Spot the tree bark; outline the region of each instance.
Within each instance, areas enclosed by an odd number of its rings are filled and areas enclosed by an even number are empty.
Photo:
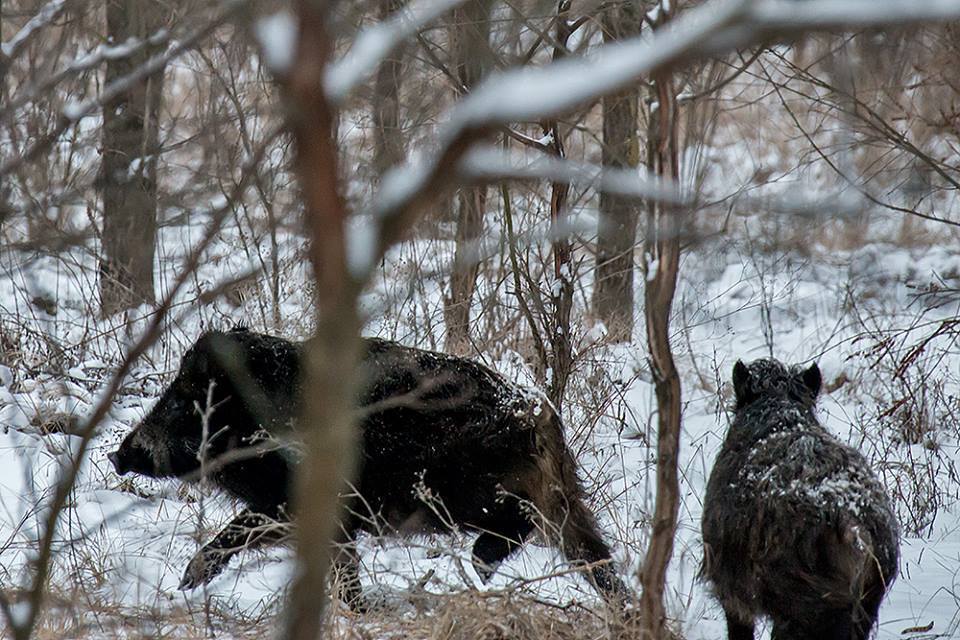
[[[681,386],[670,345],[669,321],[678,275],[684,213],[681,209],[651,202],[648,209],[646,236],[644,244],[645,312],[648,346],[657,402],[657,484],[651,536],[640,574],[643,591],[640,604],[640,611],[643,630],[641,637],[660,640],[670,638],[663,600],[667,569],[672,556],[679,506],[678,458],[681,423]],[[653,172],[664,179],[668,177],[677,183],[679,175],[675,92],[671,76],[666,74],[654,78],[655,94],[660,106],[651,121],[648,139],[648,162]]]
[[[607,326],[609,339],[616,342],[627,342],[631,339],[634,322],[634,250],[638,220],[638,211],[635,199],[601,191],[600,198],[596,259],[596,272],[593,296],[594,313]],[[637,132],[637,116],[639,89],[635,87],[620,93],[602,98],[603,135],[602,162],[604,166],[617,168],[636,167],[639,161],[639,146]],[[639,10],[630,3],[614,4],[604,12],[602,21],[605,43],[611,43],[639,34],[641,24]]]
[[[0,225],[2,225],[6,218],[10,213],[11,208],[8,203],[8,197],[6,186],[6,178],[0,173]],[[0,61],[0,105],[7,105],[7,68],[5,64]],[[3,34],[4,10],[4,0],[0,0],[0,34]],[[0,35],[1,40],[3,35]]]
[[[457,210],[454,262],[450,279],[450,290],[444,301],[444,316],[446,329],[445,350],[450,353],[464,355],[470,351],[470,309],[479,271],[478,244],[483,232],[483,216],[486,207],[487,187],[461,188],[456,196]],[[489,0],[474,0],[453,11],[450,41],[452,55],[452,65],[460,85],[456,91],[458,99],[468,93],[483,76],[489,48],[489,13],[491,4]]]
[[[552,316],[549,323],[550,360],[548,364],[548,396],[558,412],[562,414],[562,409],[566,386],[573,369],[573,348],[571,334],[570,318],[573,304],[573,278],[572,243],[565,227],[568,215],[569,182],[552,182],[551,187],[550,212],[552,226],[554,231],[552,243],[554,285],[550,287],[550,295]],[[566,56],[568,39],[572,33],[572,26],[568,20],[572,0],[558,0],[555,41],[552,57],[554,62]],[[558,122],[554,119],[544,124],[545,133],[551,137],[549,152],[559,158],[565,158],[563,139]]]
[[[310,239],[309,254],[316,283],[318,313],[315,334],[306,347],[304,370],[306,392],[300,422],[304,443],[304,457],[297,467],[294,494],[296,525],[297,572],[289,593],[282,637],[288,640],[315,640],[321,633],[327,575],[340,518],[339,498],[353,474],[356,445],[355,414],[353,410],[354,376],[359,345],[359,317],[356,304],[361,287],[348,270],[346,252],[347,207],[339,188],[338,156],[335,139],[335,115],[323,91],[323,74],[333,48],[327,28],[326,10],[310,0],[300,0],[296,3],[299,31],[294,62],[289,75],[279,78],[286,102],[288,120],[296,148],[294,168],[301,186],[305,208],[304,225]]]
[[[136,84],[103,108],[102,164],[98,180],[103,202],[102,252],[99,271],[102,314],[108,315],[145,303],[154,303],[154,261],[157,230],[157,167],[159,151],[159,112],[162,101],[163,75],[161,71]],[[106,6],[107,32],[113,45],[118,46],[132,38],[146,39],[164,27],[167,19],[165,3],[134,0],[110,0]],[[129,56],[112,57],[107,59],[105,80],[107,84],[133,71],[158,51],[148,46]]]
[[[404,138],[402,130],[400,99],[400,92],[402,84],[404,49],[400,48],[381,62],[376,75],[372,113],[374,128],[374,166],[377,176],[381,176],[390,168],[400,163],[404,157]],[[404,6],[404,0],[380,0],[378,18],[382,22]]]

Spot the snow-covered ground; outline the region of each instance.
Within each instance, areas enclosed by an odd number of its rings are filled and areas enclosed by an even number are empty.
[[[933,626],[910,637],[953,637],[960,627],[960,516],[957,462],[959,354],[950,329],[935,335],[941,321],[956,317],[959,299],[944,287],[960,275],[960,258],[948,244],[898,245],[877,241],[855,250],[827,251],[813,238],[804,251],[769,251],[740,235],[704,243],[685,256],[675,310],[673,342],[684,385],[680,529],[669,578],[669,610],[690,640],[723,637],[723,616],[695,577],[701,556],[699,520],[706,477],[726,429],[732,363],[771,354],[790,363],[819,361],[826,382],[818,413],[829,429],[863,451],[888,486],[903,525],[901,573],[881,612],[880,638],[895,638],[906,628]],[[159,344],[133,369],[94,443],[60,528],[52,583],[53,602],[84,601],[78,624],[125,627],[166,634],[211,624],[228,637],[256,628],[277,611],[292,569],[289,549],[243,554],[204,590],[186,594],[175,589],[194,550],[230,518],[237,505],[202,488],[115,476],[105,456],[148,409],[177,366],[179,355],[204,327],[225,327],[238,320],[297,339],[309,328],[303,266],[287,271],[279,330],[248,298],[238,309],[221,303],[197,312],[178,307]],[[64,414],[85,416],[97,400],[128,339],[88,313],[93,285],[51,258],[25,262],[8,255],[0,283],[0,320],[6,345],[0,377],[0,579],[6,588],[27,587],[45,497],[76,438],[49,428]],[[613,347],[596,342],[602,331],[584,319],[576,322],[581,361],[570,387],[565,415],[569,437],[607,534],[615,542],[622,572],[631,573],[642,558],[653,489],[651,429],[654,405],[641,330],[632,344]],[[567,569],[555,551],[533,543],[503,565],[491,584],[482,586],[469,567],[470,539],[459,536],[405,541],[364,539],[364,583],[402,617],[419,615],[406,596],[433,569],[424,589],[435,593],[520,587],[548,601],[599,604],[583,580],[569,576],[529,580]],[[365,302],[371,314],[366,333],[433,348],[442,335],[441,276],[449,245],[424,239],[395,250]],[[230,251],[229,234],[221,247],[223,258],[206,263],[197,282],[217,282],[226,274],[244,272],[246,258]],[[516,380],[530,375],[515,351],[493,344],[479,356]],[[42,292],[58,301],[57,315],[50,315],[28,302]],[[514,301],[486,279],[480,293],[511,306]],[[928,337],[926,345],[909,363],[907,356]],[[119,624],[108,612],[124,612]]]

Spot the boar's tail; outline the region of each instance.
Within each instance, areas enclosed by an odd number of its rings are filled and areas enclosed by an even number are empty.
[[[623,605],[632,597],[632,593],[617,575],[611,560],[611,550],[603,538],[595,516],[586,503],[586,495],[577,475],[577,464],[565,441],[562,421],[550,404],[542,400],[540,415],[536,416],[535,436],[536,456],[536,480],[527,489],[533,500],[534,504],[546,521],[542,525],[543,530],[551,543],[558,547],[570,563],[590,566],[587,576],[594,588],[609,602]]]
[[[895,566],[891,569],[887,567],[880,549],[880,541],[872,536],[865,525],[858,523],[843,527],[842,537],[850,551],[848,564],[846,568],[853,599],[853,619],[856,626],[863,631],[862,637],[866,638],[877,617],[880,604],[888,586],[892,583],[895,573]],[[894,575],[884,575],[890,571]]]

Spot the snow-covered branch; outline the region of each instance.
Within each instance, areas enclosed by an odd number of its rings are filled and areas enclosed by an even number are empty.
[[[152,57],[137,69],[107,85],[98,97],[81,102],[71,102],[66,105],[57,124],[52,130],[19,154],[12,157],[0,164],[0,176],[8,175],[32,160],[56,141],[68,129],[83,118],[95,112],[101,105],[109,103],[126,92],[135,84],[162,70],[170,62],[190,50],[217,28],[249,4],[249,0],[234,0],[226,3],[222,11],[205,24],[172,43],[165,52]]]
[[[592,185],[596,190],[644,199],[663,201],[673,204],[688,204],[677,186],[647,179],[636,170],[605,167],[595,164],[579,162],[551,155],[544,155],[531,161],[491,146],[478,146],[471,150],[461,159],[456,168],[459,178],[464,182],[499,182],[511,179],[561,182],[573,184]]]
[[[414,36],[428,25],[446,13],[465,3],[466,0],[421,0],[410,3],[406,9],[398,12],[388,19],[360,32],[350,50],[342,59],[331,66],[326,72],[325,85],[328,98],[333,104],[339,104],[361,83],[374,72],[382,60],[408,39]]]
[[[905,26],[916,23],[950,21],[960,18],[960,3],[955,0],[807,0],[800,2],[789,0],[768,0],[756,3],[750,8],[748,20],[751,26],[783,33],[840,28],[862,27]]]
[[[119,45],[108,45],[100,44],[59,71],[37,83],[29,86],[22,92],[12,97],[8,103],[0,111],[0,120],[10,119],[16,111],[46,94],[55,87],[69,78],[98,67],[102,62],[133,56],[147,46],[159,46],[165,44],[170,40],[171,34],[166,30],[160,30],[145,40],[131,39]]]
[[[66,4],[66,0],[52,0],[46,4],[7,42],[0,42],[0,72],[12,61],[16,58],[29,42],[32,36],[51,23],[61,14]]]

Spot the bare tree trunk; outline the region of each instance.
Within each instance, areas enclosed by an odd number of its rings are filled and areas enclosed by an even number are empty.
[[[570,318],[573,302],[573,280],[572,247],[569,238],[565,235],[555,235],[553,243],[554,271],[553,275],[556,286],[551,287],[551,300],[552,310],[550,343],[551,345],[548,384],[548,396],[558,412],[561,412],[566,387],[573,368],[573,352],[570,331]],[[563,231],[567,216],[567,202],[569,191],[569,184],[564,182],[553,182],[551,186],[551,199],[550,206],[551,218],[554,229]],[[553,137],[552,150],[558,157],[563,158],[565,154],[559,127],[555,121],[549,127]],[[565,18],[561,17],[560,23],[567,25]]]
[[[457,197],[456,247],[450,282],[450,291],[444,302],[444,315],[446,328],[445,351],[457,354],[467,354],[470,349],[470,309],[479,269],[478,243],[483,231],[483,215],[486,207],[487,187],[460,188]],[[453,11],[450,33],[453,66],[460,85],[457,93],[460,98],[470,91],[482,77],[489,46],[489,13],[491,4],[489,0],[474,0]]]
[[[99,182],[103,203],[102,253],[100,267],[101,312],[107,315],[141,304],[154,302],[154,262],[157,227],[157,206],[158,116],[162,101],[163,75],[161,71],[132,86],[117,99],[103,107],[103,137],[102,162]],[[132,0],[110,0],[106,7],[107,30],[113,44],[120,45],[131,38],[146,39],[166,25],[165,4]],[[105,82],[109,83],[129,73],[145,62],[156,50],[151,47],[145,47],[133,55],[107,58]]]
[[[618,342],[626,342],[631,339],[634,322],[634,250],[638,217],[636,201],[628,197],[601,191],[597,242],[595,283],[593,297],[594,313],[607,326],[609,339]],[[621,93],[602,98],[603,130],[602,165],[612,167],[636,167],[639,161],[639,146],[637,132],[637,116],[639,89],[635,87]],[[624,2],[610,7],[603,14],[604,42],[609,43],[636,35],[640,30],[640,10],[631,3]]]
[[[0,174],[0,227],[12,211],[12,207],[9,203],[9,195],[8,191],[7,180],[4,175]],[[7,105],[7,65],[0,61],[0,105]],[[0,34],[3,33],[4,0],[0,0]],[[1,40],[3,35],[0,35]]]
[[[683,226],[683,210],[652,202],[648,211],[646,236],[644,244],[645,304],[646,329],[657,402],[657,475],[656,494],[650,542],[640,573],[643,592],[639,605],[644,638],[661,639],[669,638],[663,599],[667,569],[672,555],[679,507],[678,458],[681,422],[681,387],[670,344],[669,320],[679,271],[680,236]],[[678,138],[675,93],[671,75],[655,76],[654,82],[659,108],[651,119],[648,140],[648,163],[655,175],[678,182],[679,173],[677,142]]]
[[[305,205],[304,224],[310,238],[310,256],[317,287],[318,321],[314,337],[308,342],[305,358],[304,405],[300,423],[305,443],[304,457],[298,466],[294,496],[295,505],[298,570],[290,590],[283,638],[290,640],[313,640],[320,637],[327,575],[332,553],[331,544],[339,525],[339,495],[353,474],[355,453],[354,374],[359,343],[359,320],[356,303],[360,287],[348,271],[346,259],[346,232],[347,208],[339,189],[338,160],[334,131],[335,115],[323,92],[323,75],[332,47],[323,3],[300,0],[296,3],[299,31],[295,57],[289,76],[279,78],[286,98],[288,120],[296,146],[294,168],[300,182]]]
[[[573,367],[573,352],[570,331],[570,316],[573,304],[573,281],[572,244],[565,230],[569,184],[565,182],[552,182],[551,187],[550,214],[555,234],[553,239],[554,277],[555,286],[551,287],[552,317],[550,321],[550,354],[548,388],[548,396],[558,412],[562,412],[562,407],[566,386]],[[566,55],[567,45],[573,26],[567,21],[572,0],[559,0],[557,14],[553,60],[558,60]],[[557,121],[549,121],[544,128],[551,138],[550,151],[559,158],[565,158],[563,138]]]
[[[381,62],[376,77],[372,110],[374,128],[375,148],[374,167],[378,176],[382,176],[387,169],[398,164],[404,158],[404,142],[401,124],[400,93],[402,81],[404,49],[399,48]],[[380,0],[378,18],[382,22],[404,6],[404,0]]]
[[[9,214],[9,206],[7,202],[8,198],[5,187],[6,181],[3,175],[0,175],[0,226]],[[0,105],[7,104],[7,66],[4,62],[0,62]],[[2,40],[4,16],[4,0],[0,0],[0,40]]]

